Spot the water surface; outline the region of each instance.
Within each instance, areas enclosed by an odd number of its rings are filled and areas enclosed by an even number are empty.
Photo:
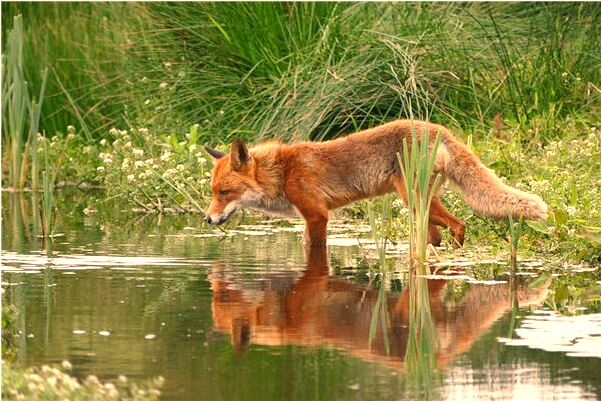
[[[30,195],[2,194],[2,295],[19,309],[17,364],[24,367],[70,360],[77,378],[93,374],[107,380],[123,374],[135,380],[161,375],[165,378],[162,399],[364,399],[600,399],[600,336],[599,269],[587,267],[578,271],[535,261],[524,262],[518,280],[510,280],[503,257],[482,265],[460,258],[439,263],[439,271],[428,277],[410,278],[403,261],[404,244],[395,246],[388,261],[389,273],[383,274],[371,256],[375,254],[365,226],[333,222],[329,251],[305,253],[300,243],[302,222],[290,224],[249,219],[226,233],[204,226],[201,216],[142,216],[123,211],[115,204],[99,204],[94,193],[59,192],[60,206],[55,237],[49,248],[42,245],[31,211]],[[87,216],[83,209],[92,205],[99,211]]]

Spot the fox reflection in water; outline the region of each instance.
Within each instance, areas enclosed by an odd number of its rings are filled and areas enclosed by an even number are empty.
[[[386,335],[379,323],[372,339],[370,335],[371,322],[379,296],[379,290],[366,285],[362,286],[328,274],[328,258],[326,248],[312,248],[307,255],[307,269],[303,272],[267,274],[257,281],[243,280],[221,263],[215,263],[209,278],[213,292],[212,311],[215,330],[228,334],[235,349],[241,351],[250,344],[269,345],[325,346],[334,348],[366,360],[394,363],[402,362],[405,356],[410,326],[410,295],[417,281],[425,280],[433,326],[437,334],[438,343],[434,351],[438,366],[445,366],[457,355],[465,351],[500,318],[511,309],[513,300],[522,307],[540,303],[545,297],[549,284],[533,289],[518,286],[513,292],[510,283],[490,285],[472,284],[460,301],[448,303],[443,300],[444,291],[450,281],[419,278],[411,279],[401,294],[387,293],[385,302],[380,309],[386,316]]]

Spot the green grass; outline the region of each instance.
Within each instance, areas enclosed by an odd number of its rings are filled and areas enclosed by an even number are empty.
[[[418,117],[422,106],[433,111],[433,121],[465,127],[490,126],[495,115],[521,123],[546,115],[549,126],[540,133],[544,140],[557,137],[551,125],[568,115],[599,108],[600,66],[600,11],[596,4],[580,3],[413,4],[400,3],[175,3],[165,4],[3,3],[4,30],[11,27],[9,16],[22,12],[25,21],[27,75],[33,80],[45,66],[52,69],[44,127],[51,134],[77,122],[87,135],[102,136],[111,125],[138,124],[182,129],[200,122],[208,141],[226,142],[236,135],[252,139],[268,137],[321,139],[408,115],[410,107]],[[579,79],[579,85],[566,85],[567,79]],[[410,96],[421,100],[408,105]]]

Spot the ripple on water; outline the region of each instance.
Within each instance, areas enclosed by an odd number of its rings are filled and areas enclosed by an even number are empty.
[[[602,358],[601,327],[601,313],[572,316],[562,316],[554,311],[542,309],[536,311],[523,319],[519,328],[515,332],[518,338],[498,338],[499,341],[509,346],[526,346],[533,349],[539,349],[550,352],[565,352],[568,356],[581,357],[595,357]]]

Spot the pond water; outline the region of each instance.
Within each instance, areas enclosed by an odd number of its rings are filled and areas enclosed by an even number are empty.
[[[544,261],[531,260],[521,263],[521,275],[510,281],[506,262],[494,259],[482,265],[461,257],[434,265],[440,270],[427,277],[410,277],[404,265],[405,245],[393,246],[386,274],[378,267],[365,225],[332,223],[329,251],[305,253],[300,241],[302,222],[288,224],[248,219],[224,232],[203,225],[201,216],[144,216],[121,210],[117,204],[105,204],[92,214],[82,212],[91,205],[100,205],[92,192],[60,191],[56,236],[47,251],[43,249],[31,211],[31,195],[2,194],[2,296],[19,310],[16,364],[23,367],[71,361],[76,378],[94,374],[106,381],[123,374],[136,381],[160,375],[165,378],[161,399],[363,400],[414,399],[600,399],[600,268],[551,266]]]

